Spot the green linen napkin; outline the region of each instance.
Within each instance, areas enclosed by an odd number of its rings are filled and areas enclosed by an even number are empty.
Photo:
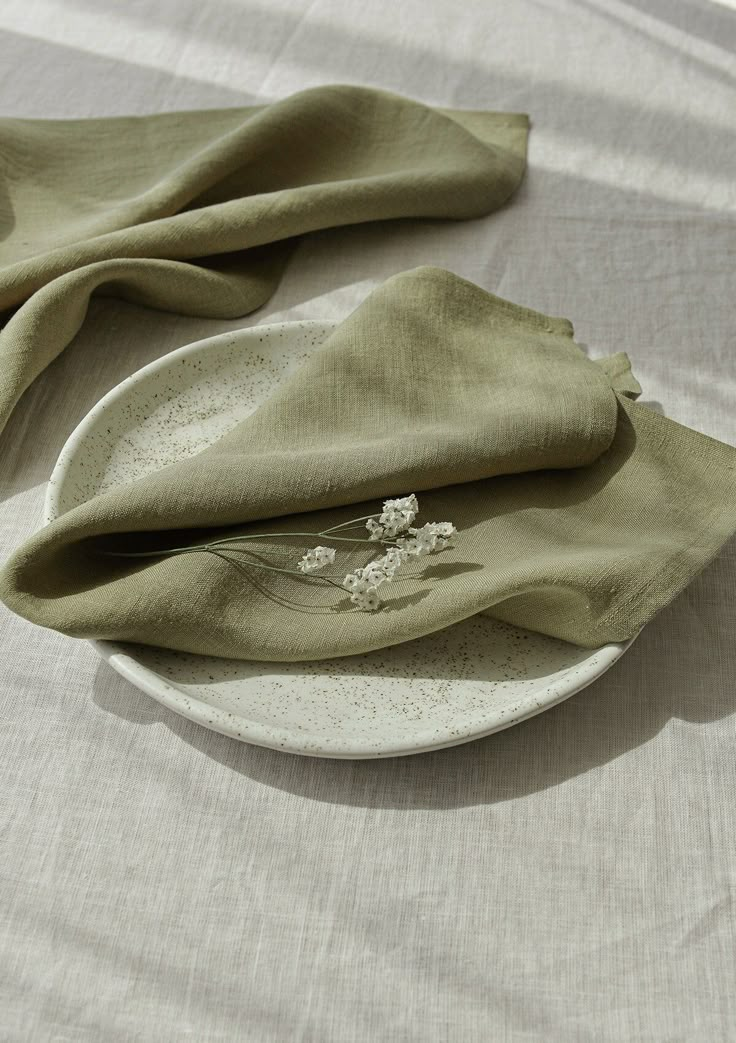
[[[338,85],[310,89],[268,106],[75,121],[0,119],[0,313],[17,308],[0,334],[0,431],[24,389],[63,349],[82,325],[91,293],[104,294],[184,314],[228,318],[244,315],[261,306],[275,289],[295,236],[320,228],[394,218],[472,218],[494,211],[514,192],[524,174],[528,120],[525,115],[436,109],[381,90]]]
[[[0,572],[0,597],[20,615],[73,636],[135,641],[193,652],[260,660],[311,660],[353,654],[413,639],[484,611],[502,620],[589,647],[629,638],[680,592],[736,529],[736,450],[663,417],[634,401],[640,391],[624,352],[592,362],[574,342],[572,324],[511,304],[440,268],[422,268],[391,278],[365,300],[266,403],[214,445],[199,454],[76,507],[29,539]],[[407,563],[381,591],[386,601],[378,611],[365,613],[351,604],[347,592],[306,576],[272,572],[241,564],[247,560],[294,569],[305,549],[320,544],[337,548],[331,572],[343,575],[377,557],[377,543],[332,543],[327,537],[276,537],[277,532],[316,532],[381,510],[383,498],[419,493],[418,521],[451,521],[459,528],[453,548]],[[101,553],[177,547],[233,534],[263,534],[246,545],[250,553],[205,551],[141,558],[116,557]]]

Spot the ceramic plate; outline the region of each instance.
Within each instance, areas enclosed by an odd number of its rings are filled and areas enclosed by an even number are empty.
[[[99,654],[128,680],[172,710],[208,728],[250,743],[304,755],[334,758],[377,758],[413,754],[470,741],[520,722],[564,700],[599,677],[621,656],[629,644],[611,644],[591,651],[478,616],[427,637],[367,654],[319,662],[285,664],[202,657],[132,644],[92,641]],[[46,522],[101,492],[140,477],[202,450],[247,416],[327,337],[335,323],[310,321],[261,326],[222,335],[181,348],[147,366],[110,391],[82,421],[67,441],[50,479],[46,500]]]

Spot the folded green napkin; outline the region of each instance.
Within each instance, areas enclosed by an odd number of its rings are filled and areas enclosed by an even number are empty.
[[[17,308],[0,334],[0,431],[24,389],[65,347],[83,323],[91,293],[105,294],[183,314],[228,318],[245,315],[263,304],[275,289],[295,236],[320,228],[394,218],[470,218],[492,212],[512,194],[524,174],[528,120],[525,115],[436,109],[381,90],[337,85],[313,88],[268,106],[75,121],[0,119],[0,313]]]
[[[574,342],[571,323],[515,306],[444,270],[422,268],[391,278],[364,301],[269,400],[218,442],[200,454],[82,504],[43,529],[18,550],[0,573],[0,597],[20,615],[73,636],[128,640],[199,653],[262,660],[308,660],[358,653],[425,635],[478,612],[589,647],[627,639],[679,593],[736,529],[736,450],[667,419],[634,401],[640,390],[624,353],[591,362]],[[340,576],[364,566],[384,549],[378,544],[269,533],[321,532],[352,518],[381,513],[383,499],[418,493],[419,515],[414,525],[449,521],[459,529],[450,548],[407,561],[380,590],[385,602],[377,611],[361,611],[343,589],[307,575],[260,570],[257,562],[293,570],[306,550],[320,544],[336,549],[335,562],[324,571]],[[263,535],[221,555],[212,550],[127,558],[102,552],[143,552],[184,546],[234,535]]]

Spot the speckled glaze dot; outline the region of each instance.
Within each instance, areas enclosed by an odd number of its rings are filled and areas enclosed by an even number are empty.
[[[412,754],[463,743],[507,727],[547,709],[585,687],[609,668],[632,643],[614,644],[592,651],[503,624],[481,614],[427,637],[362,655],[308,663],[264,663],[197,656],[144,646],[92,641],[101,655],[126,678],[172,710],[208,728],[243,741],[298,754],[336,758],[377,758]],[[109,392],[77,427],[63,449],[49,483],[46,500],[47,522],[102,492],[155,471],[208,447],[244,419],[282,383],[337,326],[335,322],[305,321],[248,328],[186,346],[145,367]]]

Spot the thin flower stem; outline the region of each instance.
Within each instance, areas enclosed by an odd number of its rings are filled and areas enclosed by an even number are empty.
[[[146,552],[123,552],[107,550],[98,550],[97,553],[104,556],[127,557],[135,558],[142,557],[158,557],[178,553],[205,551],[209,549],[209,545],[199,545],[165,549]]]
[[[125,552],[105,550],[98,551],[101,555],[109,556],[137,558],[166,556],[172,554],[190,552],[207,551],[211,548],[253,539],[281,538],[292,537],[322,537],[334,541],[368,543],[376,543],[389,546],[394,545],[394,540],[372,540],[365,537],[359,538],[335,535],[338,530],[359,527],[360,523],[379,516],[376,513],[350,520],[317,532],[289,532],[245,535],[224,538],[201,545],[190,545],[145,552]]]
[[[332,578],[325,576],[316,576],[312,578],[325,580],[328,583],[336,587],[342,591],[345,589],[343,586],[342,582],[337,582]]]
[[[280,572],[298,576],[302,578],[322,580],[343,590],[342,584],[334,581],[334,578],[324,575],[314,575],[302,573],[300,570],[294,570],[284,569],[256,562],[248,561],[241,561],[241,565],[264,569],[271,571]],[[225,553],[212,550],[211,553],[226,560]]]
[[[321,532],[320,535],[325,535],[339,529],[349,527],[358,526],[356,524],[379,516],[379,514],[370,514],[372,515],[365,516],[351,520],[329,528]]]
[[[257,562],[247,561],[243,561],[241,564],[257,568],[265,569],[271,571],[285,573],[298,576],[304,578],[312,578],[307,576],[299,570],[285,569]],[[328,578],[319,576],[313,578]]]
[[[353,538],[341,536],[336,536],[328,531],[326,532],[320,532],[312,535],[322,536],[335,541],[354,542],[367,543],[372,542],[366,538]]]
[[[213,541],[203,546],[216,546],[228,543],[256,539],[268,539],[272,537],[288,537],[297,536],[302,537],[307,536],[312,537],[325,535],[324,532],[296,532],[264,533],[236,536]],[[354,538],[335,536],[330,538],[336,540],[354,542],[369,542],[368,538],[359,540]]]
[[[246,540],[257,539],[267,539],[273,537],[307,536],[314,537],[324,536],[334,541],[367,543],[376,541],[371,541],[365,538],[360,539],[330,535],[329,529],[327,532],[288,532],[245,535],[221,539],[202,545],[189,545],[182,547],[169,548],[145,552],[124,552],[105,550],[98,551],[99,554],[108,556],[131,557],[152,557],[185,552],[206,551],[213,547]]]
[[[332,536],[335,529],[328,529],[316,534],[332,538],[336,538]],[[346,525],[341,527],[340,531],[346,531],[353,528],[365,528],[359,524],[355,525]]]

